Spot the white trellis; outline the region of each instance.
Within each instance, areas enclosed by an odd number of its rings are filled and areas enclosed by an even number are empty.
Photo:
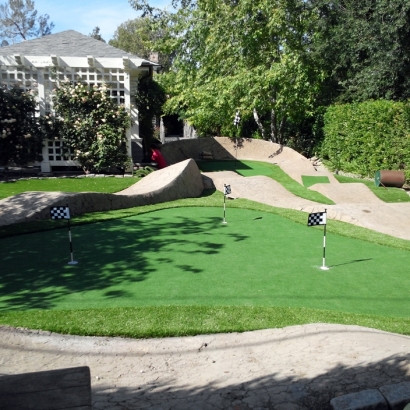
[[[70,30],[17,44],[0,48],[0,59],[1,83],[8,87],[17,86],[25,91],[31,91],[35,93],[38,104],[38,114],[44,115],[52,112],[52,92],[56,85],[57,80],[69,79],[74,82],[81,81],[91,85],[100,85],[104,83],[108,86],[112,98],[116,99],[119,104],[124,104],[131,114],[132,124],[127,132],[128,142],[128,152],[131,157],[131,140],[139,141],[138,111],[131,103],[131,96],[134,91],[140,77],[150,72],[159,65],[124,52],[99,41]],[[62,153],[62,142],[57,136],[52,140],[47,140],[43,149],[43,160],[40,165],[42,172],[50,172],[52,167],[77,165],[69,153]],[[64,51],[64,44],[69,44],[70,41],[72,55],[60,54],[46,54],[44,44],[50,47],[55,46],[57,51]],[[78,51],[73,46],[72,42],[78,42]],[[88,54],[94,51],[97,55]],[[27,47],[31,43],[33,47]]]

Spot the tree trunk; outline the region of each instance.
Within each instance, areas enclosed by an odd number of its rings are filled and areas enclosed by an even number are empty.
[[[270,126],[271,130],[271,141],[274,143],[278,142],[278,138],[277,121],[276,112],[273,108],[271,111],[271,122]]]
[[[255,107],[253,110],[253,115],[256,123],[262,136],[263,140],[266,140],[266,133],[264,128],[262,122],[261,122],[256,109]]]
[[[284,142],[284,134],[286,122],[286,117],[284,116],[281,120],[279,128],[279,136],[278,143],[282,145]]]

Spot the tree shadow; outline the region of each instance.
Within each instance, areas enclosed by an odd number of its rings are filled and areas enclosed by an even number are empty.
[[[370,364],[359,364],[353,367],[349,367],[343,364],[337,364],[327,372],[312,378],[294,376],[284,377],[275,371],[263,377],[251,378],[239,383],[233,383],[224,387],[220,387],[220,380],[215,379],[207,384],[193,388],[189,387],[179,386],[174,378],[161,375],[146,384],[117,388],[94,386],[92,392],[95,410],[104,409],[107,403],[120,403],[122,409],[138,409],[153,408],[166,410],[177,409],[185,409],[212,410],[216,409],[233,410],[289,410],[331,410],[330,401],[333,397],[368,389],[377,389],[384,385],[399,383],[405,381],[410,381],[409,362],[409,355],[395,355]]]
[[[56,304],[58,299],[64,295],[95,290],[100,291],[116,285],[126,288],[127,284],[143,281],[160,271],[167,264],[172,264],[184,271],[198,274],[202,271],[196,266],[185,263],[178,263],[181,259],[173,256],[176,247],[179,254],[216,255],[225,248],[225,239],[230,241],[242,241],[246,239],[245,235],[229,233],[221,228],[220,232],[224,239],[214,240],[212,233],[221,227],[220,218],[214,217],[202,217],[198,219],[183,216],[170,220],[164,219],[153,214],[147,214],[144,218],[136,217],[94,224],[73,227],[72,232],[74,251],[74,259],[80,261],[78,265],[72,266],[66,265],[70,259],[68,233],[67,229],[63,229],[20,236],[1,240],[0,249],[2,256],[2,280],[0,288],[0,311],[36,309],[52,309]],[[123,290],[118,293],[110,288],[104,295],[108,299],[124,296]]]

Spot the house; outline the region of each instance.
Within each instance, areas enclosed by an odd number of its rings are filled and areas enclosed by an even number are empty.
[[[56,79],[62,80],[66,78],[74,82],[79,81],[94,85],[99,85],[105,82],[110,88],[111,97],[116,99],[119,104],[123,104],[129,109],[132,119],[132,127],[127,131],[128,141],[128,151],[131,158],[133,145],[140,145],[138,118],[138,111],[133,105],[131,98],[135,91],[139,78],[148,75],[152,75],[153,70],[160,69],[160,65],[128,53],[93,38],[72,30],[68,30],[0,48],[0,58],[1,84],[10,87],[16,85],[26,91],[33,90],[38,100],[39,114],[44,115],[52,111],[52,91],[56,86]],[[41,164],[41,172],[51,172],[53,168],[58,167],[77,166],[76,162],[69,156],[61,156],[61,140],[47,140],[43,150],[43,160]]]

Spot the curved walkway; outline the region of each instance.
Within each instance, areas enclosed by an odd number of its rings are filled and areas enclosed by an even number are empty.
[[[309,188],[316,190],[334,201],[336,205],[325,205],[297,197],[285,189],[282,185],[268,177],[261,176],[243,177],[231,171],[223,171],[204,174],[212,179],[216,188],[222,192],[224,184],[230,185],[232,192],[230,196],[234,198],[244,198],[276,207],[293,209],[306,212],[306,213],[327,211],[328,218],[338,220],[349,223],[403,239],[410,240],[410,202],[404,203],[386,203],[377,198],[364,184],[317,184]]]
[[[133,410],[138,409],[173,410],[322,410],[329,409],[329,402],[333,397],[352,392],[410,380],[410,337],[354,326],[313,324],[280,329],[269,329],[252,332],[141,340],[95,337],[82,337],[0,328],[0,361],[2,375],[88,365],[91,369],[93,410]]]

